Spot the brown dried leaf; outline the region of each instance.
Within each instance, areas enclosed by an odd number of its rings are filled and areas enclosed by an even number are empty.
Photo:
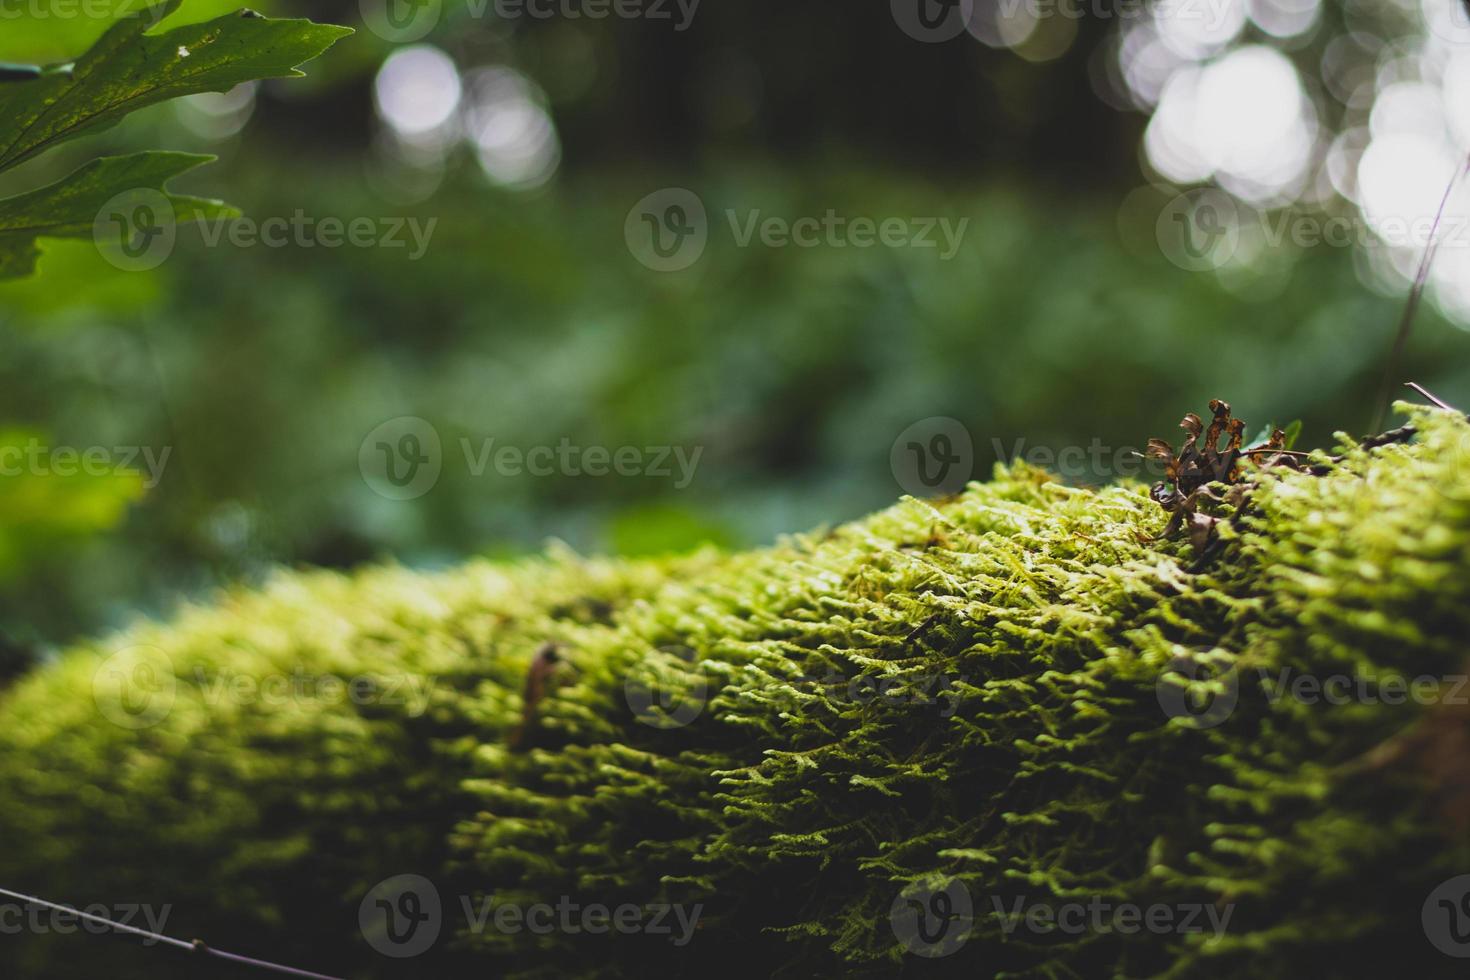
[[[1207,545],[1219,520],[1218,518],[1196,512],[1190,512],[1188,516],[1190,540],[1196,552],[1202,552]]]

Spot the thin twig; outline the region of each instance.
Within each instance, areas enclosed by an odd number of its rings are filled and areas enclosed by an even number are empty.
[[[1431,263],[1438,246],[1437,230],[1454,190],[1466,174],[1470,172],[1470,155],[1452,178],[1446,189],[1431,227],[1428,241],[1405,305],[1387,361],[1370,431],[1381,431],[1386,417],[1392,390],[1394,376],[1397,372],[1412,326],[1415,314],[1426,283]]]
[[[1242,455],[1256,455],[1260,454],[1273,455],[1282,455],[1306,458],[1310,457],[1311,453],[1307,452],[1278,449],[1263,446],[1251,449],[1242,450]]]
[[[1428,400],[1439,408],[1451,411],[1459,411],[1442,400],[1417,383],[1411,381],[1406,383],[1406,386],[1412,389]]]
[[[74,916],[80,919],[105,926],[116,931],[138,936],[194,953],[202,953],[216,958],[281,974],[318,980],[339,980],[343,979],[213,949],[197,939],[190,942],[152,932],[35,897],[0,888],[0,895]]]

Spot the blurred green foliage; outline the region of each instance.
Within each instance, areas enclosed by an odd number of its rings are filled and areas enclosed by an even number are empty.
[[[57,145],[111,127],[139,108],[198,93],[222,92],[257,79],[300,76],[294,67],[314,57],[351,30],[305,22],[271,20],[249,11],[225,14],[201,26],[170,22],[166,33],[155,29],[179,9],[183,0],[164,0],[145,6],[128,2],[32,6],[12,39],[34,43],[37,29],[48,26],[52,42],[74,44],[76,63],[16,66],[0,89],[0,171],[12,171]],[[115,527],[141,487],[152,487],[161,480],[172,446],[54,444],[44,431],[0,432],[0,583],[18,579],[24,592],[35,585],[35,568],[64,554],[72,540]],[[33,274],[40,254],[38,239],[82,239],[113,260],[118,244],[128,256],[137,242],[127,216],[116,232],[100,233],[106,208],[127,195],[152,194],[137,210],[161,226],[147,230],[146,246],[175,218],[221,221],[239,217],[238,212],[213,201],[161,193],[166,181],[214,157],[147,150],[133,154],[93,159],[61,180],[25,193],[0,194],[0,279],[10,282]],[[0,635],[0,680],[25,663],[29,621],[13,616],[9,634]],[[132,465],[140,456],[150,464],[146,482]],[[25,16],[11,5],[0,13],[10,23]],[[29,57],[46,62],[43,45]]]
[[[404,198],[396,162],[341,131],[388,46],[362,33],[340,45],[301,83],[261,85],[255,119],[238,134],[204,135],[179,103],[151,108],[104,136],[61,148],[46,168],[27,167],[0,191],[23,190],[96,154],[156,147],[221,154],[221,162],[179,182],[181,192],[221,192],[253,218],[411,218],[438,223],[422,260],[387,248],[239,248],[188,229],[163,267],[135,274],[110,267],[89,243],[50,243],[38,281],[0,286],[0,419],[47,435],[54,446],[170,448],[164,478],[94,537],[37,531],[0,598],[0,629],[17,642],[46,647],[227,582],[256,579],[276,564],[347,566],[389,555],[419,566],[440,566],[472,553],[521,554],[557,537],[582,550],[648,554],[713,542],[734,547],[868,512],[902,492],[888,465],[893,438],[917,419],[953,415],[974,435],[976,477],[1018,448],[1139,447],[1212,397],[1226,397],[1252,425],[1303,418],[1305,446],[1365,427],[1399,300],[1366,292],[1347,250],[1276,248],[1226,277],[1177,269],[1160,254],[1153,225],[1172,190],[1060,189],[1045,174],[1019,168],[937,178],[900,160],[822,150],[795,161],[710,139],[711,152],[657,167],[631,159],[603,169],[573,156],[592,123],[567,131],[568,165],[542,189],[518,193],[489,186],[467,149],[452,150],[436,191]],[[925,249],[737,246],[725,210],[791,218],[825,214],[969,218],[962,248],[950,262]],[[703,450],[692,483],[635,477],[473,475],[464,455],[495,446],[678,446]],[[710,213],[710,247],[693,268],[655,273],[635,261],[622,238],[627,211],[653,189],[690,187]],[[378,496],[358,468],[362,440],[382,422],[405,415],[427,419],[443,441],[443,472],[429,494],[406,502]],[[1470,402],[1463,332],[1425,313],[1405,372],[1452,402]],[[0,56],[38,61],[75,51],[84,26],[6,25]],[[558,111],[558,60],[573,25],[553,25],[546,38],[495,39],[541,69]],[[1108,469],[1063,474],[1078,483],[1102,484],[1119,474]],[[191,0],[181,19],[214,15],[218,5]]]
[[[94,475],[85,472],[79,459],[57,459],[57,454],[48,447],[42,434],[34,431],[0,430],[0,476],[0,511],[7,517],[0,529],[0,581],[12,585],[60,539],[82,537],[115,526],[124,516],[127,506],[142,496],[143,476],[135,469],[121,468]]]
[[[1302,253],[1288,283],[1274,254],[1256,282],[1237,289],[1126,248],[1111,207],[1038,198],[1011,184],[939,190],[896,175],[826,173],[804,181],[719,173],[701,184],[715,222],[725,206],[781,213],[953,214],[972,218],[962,251],[948,263],[925,251],[740,248],[716,225],[706,257],[682,274],[654,274],[633,261],[621,239],[625,210],[661,179],[588,182],[525,198],[484,189],[467,173],[425,203],[405,208],[380,200],[356,173],[279,172],[267,156],[241,154],[212,170],[249,215],[411,215],[439,221],[427,255],[415,264],[386,249],[211,248],[186,230],[172,259],[152,274],[115,271],[85,245],[49,248],[41,281],[3,287],[4,413],[78,444],[173,446],[169,472],[116,536],[91,548],[85,571],[57,556],[8,597],[11,622],[34,624],[43,635],[96,625],[116,603],[156,608],[175,592],[257,574],[278,561],[345,565],[389,554],[434,565],[473,551],[520,552],[557,536],[583,549],[640,552],[713,540],[736,545],[865,512],[900,493],[887,464],[891,442],[911,421],[942,414],[962,419],[975,437],[977,477],[1016,446],[1138,446],[1211,396],[1227,397],[1252,424],[1303,417],[1308,445],[1321,445],[1335,428],[1362,429],[1397,302],[1364,294],[1345,253]],[[490,438],[519,448],[557,444],[704,447],[694,482],[682,491],[657,478],[473,475],[462,450]],[[444,472],[431,493],[404,503],[377,496],[357,467],[360,443],[380,422],[406,414],[430,420],[444,443]],[[1416,339],[1415,377],[1451,401],[1470,392],[1453,359],[1464,334],[1427,316]],[[1078,482],[1104,483],[1116,473],[1071,474]]]

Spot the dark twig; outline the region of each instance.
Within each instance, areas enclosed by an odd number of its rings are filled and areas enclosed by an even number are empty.
[[[31,896],[1,888],[0,895],[26,903],[46,908],[101,925],[116,931],[137,936],[193,953],[202,954],[216,958],[275,973],[318,980],[341,980],[343,979],[213,949],[198,939],[190,942],[152,932]]]
[[[1434,395],[1422,386],[1415,382],[1406,382],[1406,386],[1412,389],[1438,407],[1450,411],[1460,411]]]
[[[1394,382],[1427,279],[1432,260],[1438,248],[1437,230],[1454,190],[1466,174],[1470,172],[1470,155],[1447,186],[1430,229],[1429,237],[1399,323],[1386,365],[1370,431],[1380,431],[1386,417]]]
[[[540,647],[534,656],[528,671],[523,693],[522,720],[507,740],[512,751],[521,751],[528,748],[533,734],[540,703],[549,691],[552,675],[561,661],[558,643],[548,642]]]

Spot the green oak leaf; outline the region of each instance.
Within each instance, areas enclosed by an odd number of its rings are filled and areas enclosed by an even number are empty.
[[[297,66],[316,57],[352,30],[303,20],[267,19],[249,9],[157,34],[150,31],[178,10],[183,0],[165,0],[113,24],[77,62],[44,66],[0,64],[0,171],[11,168],[57,143],[112,124],[134,110],[180,96],[229,90],[241,83],[262,78],[301,76]],[[0,202],[0,280],[29,276],[36,270],[39,237],[92,238],[116,263],[132,268],[152,267],[141,260],[141,249],[150,248],[149,259],[159,258],[158,244],[171,245],[174,226],[180,222],[239,216],[220,202],[168,194],[168,180],[214,158],[176,153],[152,152],[97,160],[54,184]]]
[[[171,194],[165,190],[168,180],[215,159],[211,156],[161,151],[152,151],[123,156],[98,158],[54,184],[0,201],[0,280],[32,275],[40,254],[37,242],[39,237],[94,239],[100,248],[129,248],[149,243],[147,235],[169,233],[177,223],[238,217],[240,212],[218,201]]]
[[[88,52],[71,65],[51,66],[37,79],[0,85],[0,171],[14,166],[51,145],[114,122],[132,111],[176,97],[207,92],[225,92],[242,82],[263,78],[300,76],[299,65],[316,57],[352,30],[303,20],[270,19],[248,10],[154,35],[147,31],[179,8],[183,0],[167,0],[113,25]]]
[[[115,22],[131,14],[137,14],[156,0],[5,0],[0,0],[0,61],[34,61],[42,63],[73,58],[92,44]],[[198,22],[237,10],[245,3],[258,3],[268,16],[277,10],[300,5],[299,0],[188,0],[178,15]]]

